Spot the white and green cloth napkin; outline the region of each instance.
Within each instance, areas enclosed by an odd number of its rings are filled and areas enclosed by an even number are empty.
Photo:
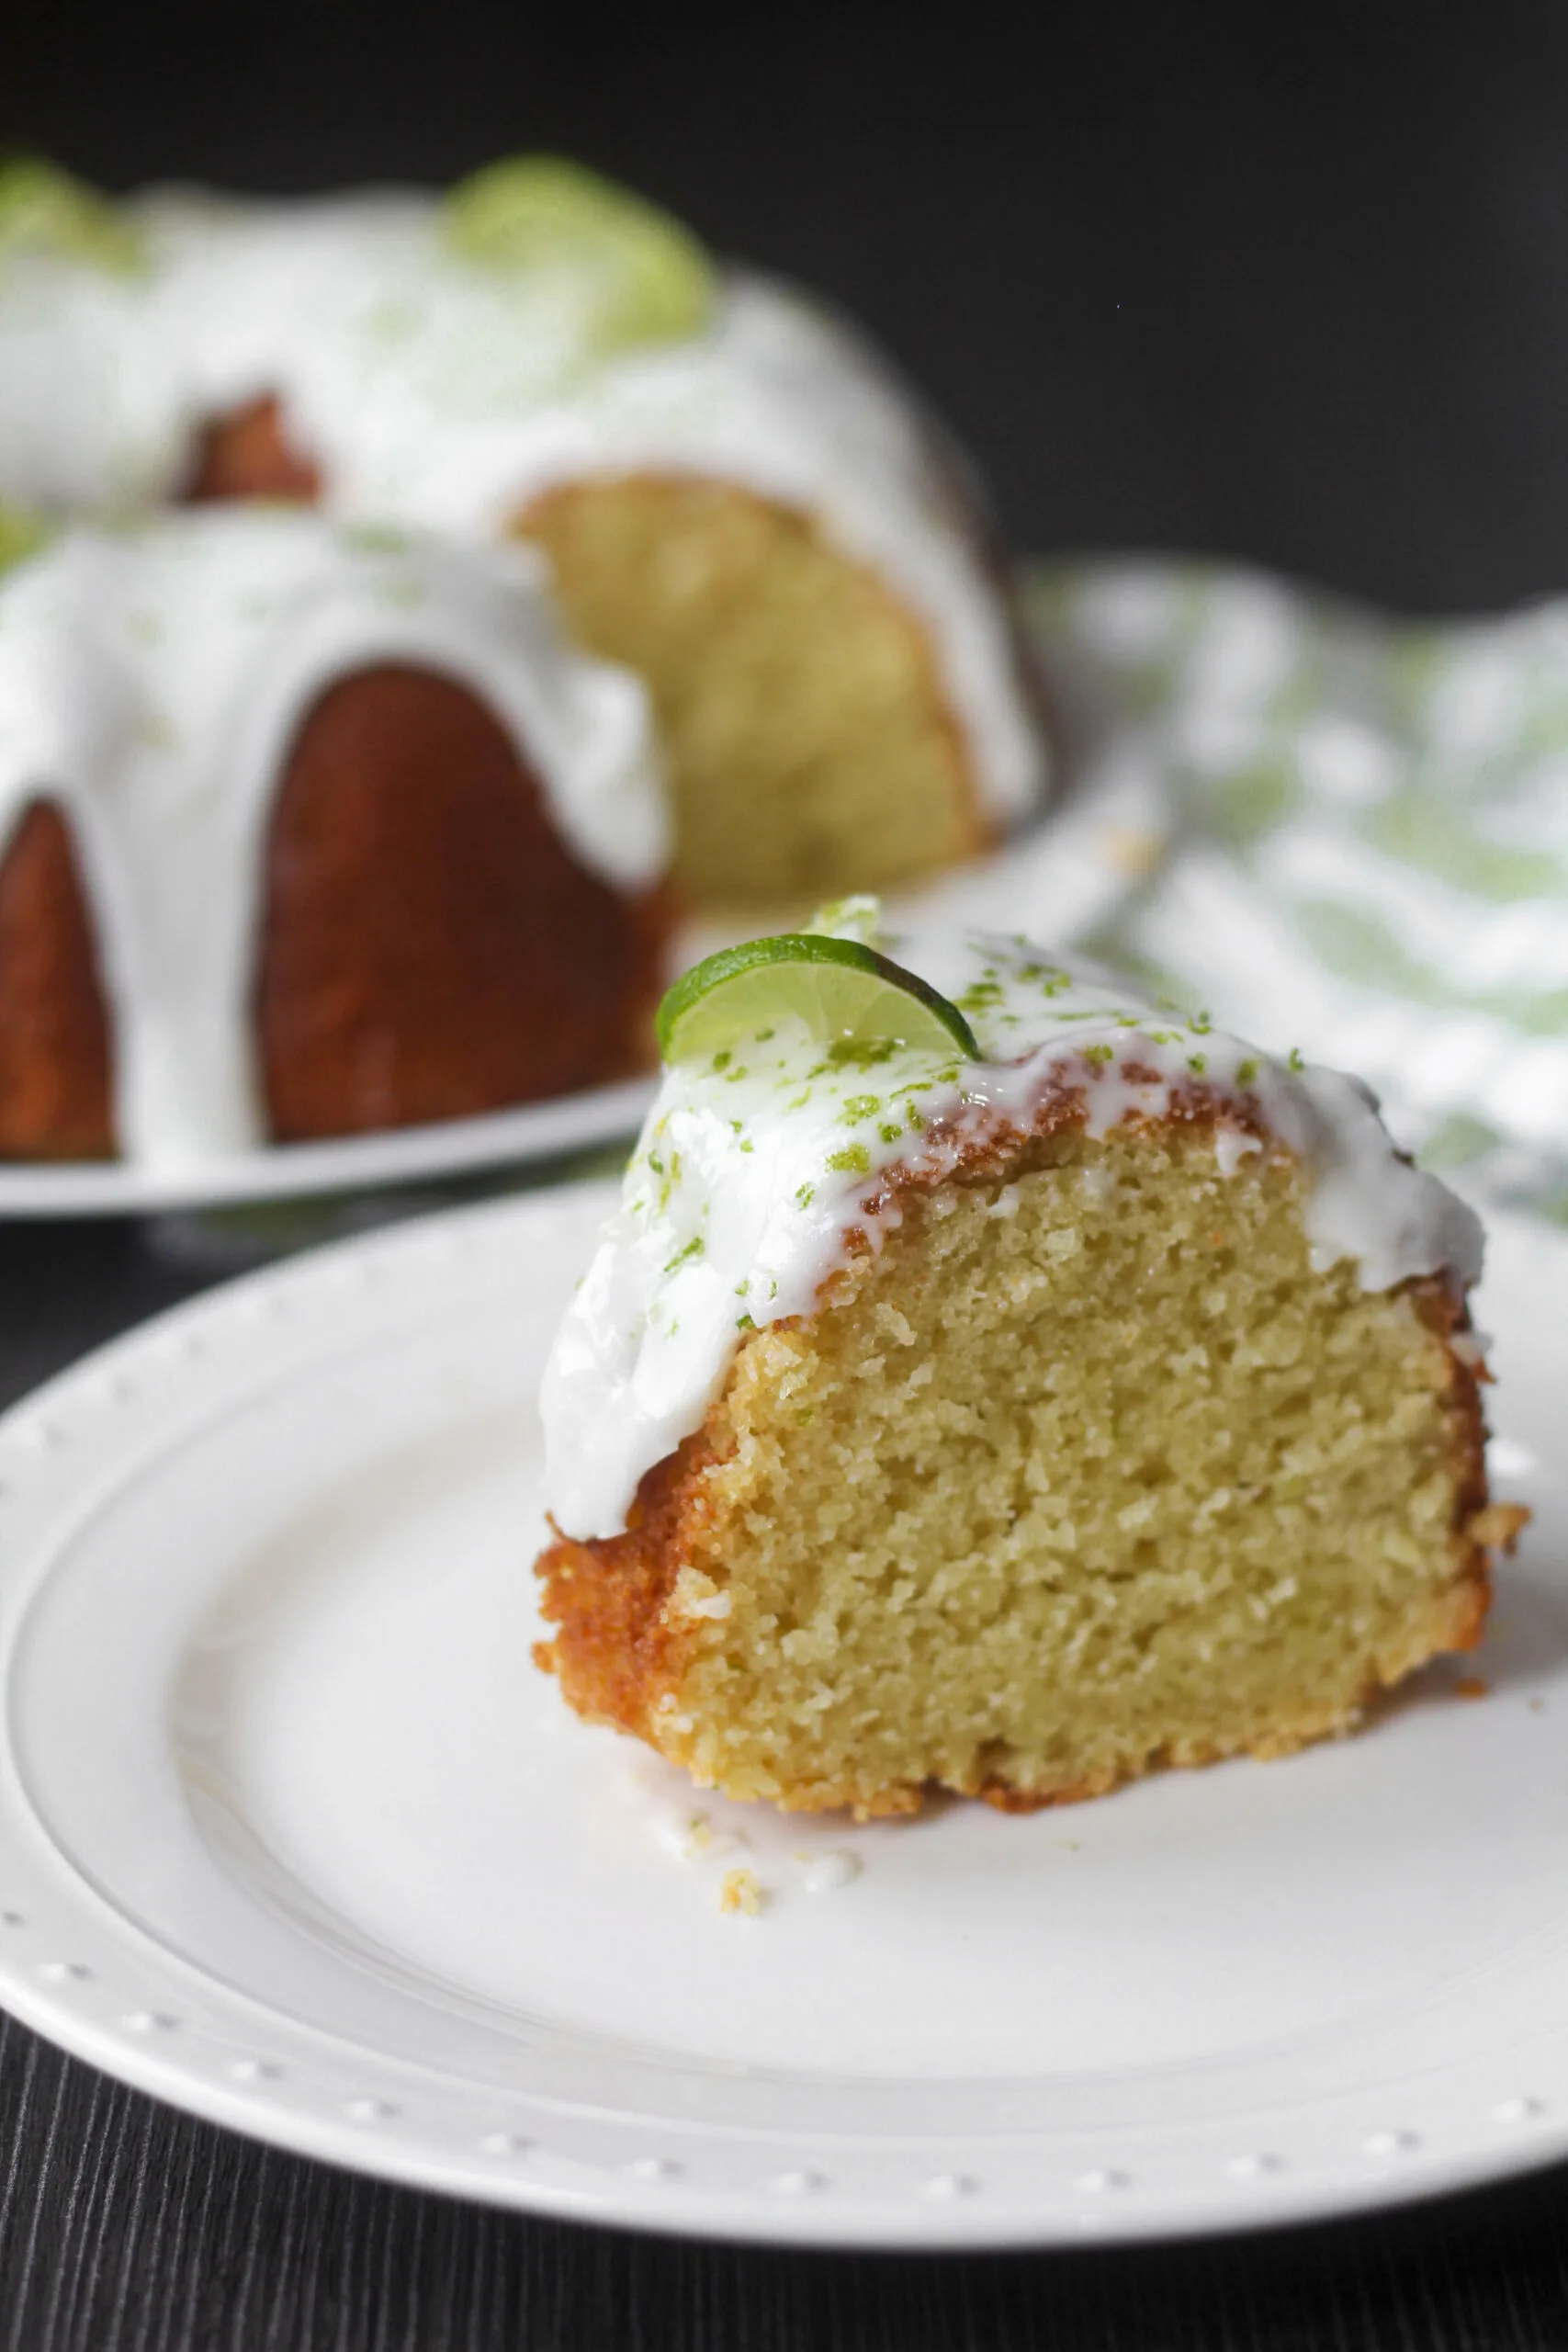
[[[1379,1091],[1394,1134],[1427,1164],[1568,1222],[1568,600],[1494,620],[1436,625],[1385,622],[1255,575],[1188,563],[1066,565],[1038,574],[1033,595],[1048,668],[1089,712],[1074,825],[1081,830],[1102,778],[1122,798],[1134,774],[1145,798],[1138,828],[1116,833],[1130,885],[1081,943],[1152,977],[1168,996],[1266,1044],[1359,1072]],[[1035,852],[1036,923],[1051,930],[1049,863]]]

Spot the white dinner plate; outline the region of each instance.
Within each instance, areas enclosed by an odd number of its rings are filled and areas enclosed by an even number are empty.
[[[528,1564],[541,1533],[535,1389],[548,1335],[612,1193],[602,1184],[443,1216],[321,1251],[210,1294],[91,1358],[0,1420],[0,1998],[27,2022],[109,2073],[200,2115],[296,2151],[442,2190],[605,2222],[749,2238],[918,2246],[1131,2238],[1330,2215],[1497,2177],[1568,2152],[1568,1238],[1500,1221],[1481,1312],[1496,1339],[1499,1488],[1538,1512],[1477,1657],[1430,1669],[1359,1736],[1288,1759],[1159,1776],[1102,1801],[1020,1818],[953,1803],[912,1824],[792,1818],[705,1798],[638,1745],[578,1723],[528,1655],[536,1628]],[[765,1898],[756,1917],[720,1908],[724,1874],[750,1870]]]
[[[276,1145],[175,1166],[143,1166],[132,1161],[58,1163],[0,1161],[0,1217],[28,1218],[152,1215],[357,1193],[449,1179],[536,1162],[633,1136],[656,1090],[649,1077],[479,1116],[303,1144]]]

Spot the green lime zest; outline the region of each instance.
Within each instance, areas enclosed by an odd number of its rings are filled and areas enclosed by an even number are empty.
[[[511,275],[537,271],[574,273],[591,295],[589,338],[600,356],[639,345],[681,340],[700,332],[713,311],[716,283],[715,266],[697,239],[664,211],[572,161],[546,154],[497,161],[457,184],[445,198],[443,230],[447,251],[465,262]]]
[[[819,933],[793,933],[758,939],[716,953],[685,974],[665,995],[657,1016],[657,1038],[666,1061],[693,1062],[725,1053],[787,1014],[802,1019],[812,1035],[843,1050],[843,1059],[852,1062],[856,1049],[897,1046],[950,1058],[955,1046],[966,1059],[979,1059],[979,1046],[961,1011],[918,975],[857,940]]]
[[[882,931],[882,910],[880,898],[868,894],[855,894],[825,904],[818,908],[806,927],[808,933],[838,934],[860,940],[865,945],[875,948]]]
[[[62,169],[41,159],[21,156],[0,164],[0,258],[32,255],[83,264],[114,275],[134,275],[145,265],[145,245],[138,231],[113,202]]]
[[[39,549],[52,535],[52,527],[43,517],[29,511],[0,502],[0,576],[22,562]]]

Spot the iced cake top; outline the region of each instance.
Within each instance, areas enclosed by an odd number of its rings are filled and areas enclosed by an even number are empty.
[[[322,505],[338,519],[491,537],[508,532],[534,496],[566,481],[639,470],[698,473],[805,507],[845,554],[872,570],[927,627],[948,700],[973,753],[977,794],[1000,823],[1027,811],[1043,784],[1043,747],[1020,680],[1010,623],[975,527],[972,492],[906,390],[845,325],[797,294],[749,272],[718,269],[676,222],[571,165],[529,158],[493,167],[443,197],[394,189],[267,203],[166,188],[112,204],[39,165],[0,174],[0,499],[66,514],[125,513],[178,497],[205,424],[264,397],[279,401],[291,441],[321,471]]]
[[[1399,1157],[1367,1088],[1349,1076],[1268,1055],[1207,1023],[1154,1007],[1115,978],[1060,960],[1020,938],[965,933],[890,950],[964,1015],[979,1052],[824,1040],[819,1029],[785,1009],[729,1046],[669,1067],[626,1177],[622,1204],[607,1224],[556,1340],[543,1386],[549,1511],[564,1533],[586,1540],[621,1532],[641,1477],[702,1424],[748,1331],[810,1310],[823,1283],[863,1237],[873,1246],[901,1213],[889,1171],[938,1180],[986,1141],[1029,1132],[1041,1102],[1066,1086],[1081,1090],[1087,1132],[1100,1137],[1129,1119],[1157,1119],[1194,1091],[1213,1106],[1215,1163],[1224,1177],[1260,1147],[1255,1128],[1275,1136],[1301,1162],[1314,1263],[1354,1262],[1363,1288],[1381,1292],[1412,1276],[1444,1273],[1462,1287],[1479,1277],[1482,1233],[1475,1216],[1439,1182]]]

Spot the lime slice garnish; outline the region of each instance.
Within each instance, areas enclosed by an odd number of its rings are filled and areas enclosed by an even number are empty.
[[[663,211],[571,161],[541,155],[498,162],[461,181],[445,198],[445,235],[448,250],[465,261],[505,272],[567,271],[578,277],[587,296],[591,340],[601,354],[637,345],[682,339],[701,330],[713,308],[716,274],[699,241]]]
[[[136,272],[144,263],[143,243],[134,227],[109,200],[58,167],[39,159],[19,158],[0,164],[0,256],[36,255],[81,263],[121,276]]]
[[[669,990],[658,1010],[657,1033],[661,1053],[669,1062],[695,1061],[730,1048],[791,1015],[804,1021],[813,1036],[851,1048],[895,1045],[951,1058],[955,1050],[966,1059],[979,1059],[979,1047],[965,1018],[953,1004],[914,973],[858,941],[810,933],[758,939],[717,953],[694,967]]]

